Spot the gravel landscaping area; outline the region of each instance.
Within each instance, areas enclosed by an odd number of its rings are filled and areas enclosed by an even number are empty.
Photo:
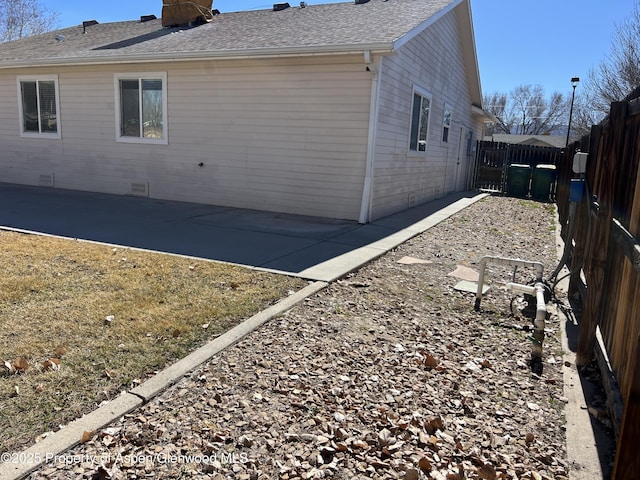
[[[335,283],[260,328],[192,373],[153,401],[101,431],[87,435],[86,442],[30,475],[34,479],[91,478],[104,479],[164,478],[261,479],[487,479],[568,479],[565,442],[560,322],[553,312],[548,320],[542,365],[530,366],[533,315],[525,299],[502,288],[511,279],[527,284],[535,279],[534,271],[489,265],[487,278],[491,287],[477,313],[473,308],[475,295],[454,289],[469,269],[477,270],[480,258],[490,255],[544,262],[546,278],[556,266],[555,213],[552,205],[504,197],[488,197]]]

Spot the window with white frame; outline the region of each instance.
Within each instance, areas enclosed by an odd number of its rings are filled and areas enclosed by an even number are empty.
[[[426,92],[422,91],[414,90],[413,95],[411,123],[410,136],[410,150],[417,152],[426,152],[431,98]]]
[[[117,74],[115,79],[116,87],[116,107],[117,141],[126,142],[167,143],[167,109],[166,86],[167,80],[166,73],[148,73],[144,74]]]
[[[450,130],[451,128],[452,108],[449,104],[445,104],[443,119],[443,127],[442,140],[444,143],[448,143]]]
[[[22,136],[33,136],[38,137],[61,138],[59,120],[59,104],[58,81],[57,76],[20,76],[18,80],[20,131]]]

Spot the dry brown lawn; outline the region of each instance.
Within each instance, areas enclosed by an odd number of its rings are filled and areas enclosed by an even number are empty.
[[[39,434],[56,429],[147,378],[155,372],[305,284],[302,280],[248,269],[236,266],[63,239],[0,231],[0,452],[14,451],[33,443]]]

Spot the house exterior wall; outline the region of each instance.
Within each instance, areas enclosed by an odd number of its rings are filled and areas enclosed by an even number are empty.
[[[371,220],[444,196],[450,192],[466,190],[468,183],[467,178],[473,159],[469,148],[482,133],[482,124],[472,118],[471,101],[468,85],[468,78],[473,78],[473,72],[466,72],[455,8],[418,35],[400,47],[394,54],[381,59],[375,151],[371,208]],[[428,93],[431,98],[427,144],[425,152],[409,151],[413,91],[414,87]],[[443,142],[443,120],[445,105],[452,107],[452,122],[447,143]],[[469,132],[473,133],[469,144]]]
[[[0,181],[36,185],[51,177],[56,187],[119,194],[130,194],[133,183],[148,184],[149,197],[356,220],[360,211],[367,150],[371,81],[360,55],[292,59],[228,60],[131,65],[57,67],[0,71]],[[119,143],[116,138],[114,75],[133,72],[167,72],[168,145]],[[62,139],[24,138],[20,136],[17,75],[58,74],[60,101],[59,121]]]

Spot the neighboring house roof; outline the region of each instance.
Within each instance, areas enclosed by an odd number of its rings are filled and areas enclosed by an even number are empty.
[[[469,0],[372,0],[362,4],[350,2],[293,7],[280,11],[262,10],[217,14],[210,23],[190,28],[163,28],[160,19],[145,21],[131,21],[71,27],[11,42],[0,44],[0,68],[30,66],[135,62],[209,58],[356,52],[366,50],[377,52],[393,52],[442,16],[459,6],[462,16],[460,29],[464,59],[468,72],[472,103],[481,107],[481,92]]]
[[[566,138],[562,136],[546,135],[526,135],[504,134],[495,134],[484,138],[485,140],[503,143],[528,145],[550,147],[561,148],[565,147],[566,142]]]

